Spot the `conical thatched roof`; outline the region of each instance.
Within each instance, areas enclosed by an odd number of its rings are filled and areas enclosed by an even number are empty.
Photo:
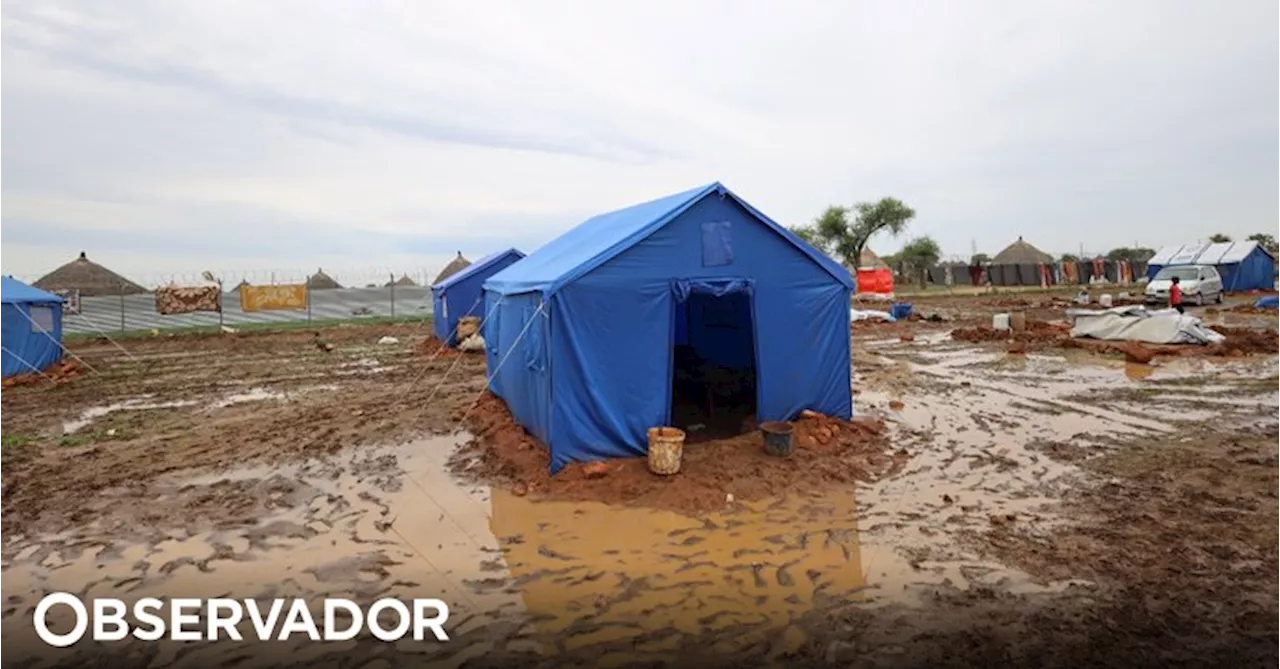
[[[869,248],[864,247],[861,252],[859,258],[859,268],[889,269],[888,264],[883,261],[880,257]]]
[[[56,269],[33,283],[34,287],[47,291],[78,290],[81,297],[129,295],[148,293],[147,289],[87,259],[86,253],[82,251],[78,258]]]
[[[463,257],[462,253],[458,251],[457,255],[440,273],[432,284],[438,284],[452,275],[469,266],[471,262]]]
[[[318,269],[316,273],[307,279],[307,285],[309,289],[314,290],[340,289],[343,287],[333,279],[324,273],[322,269]]]
[[[227,292],[232,293],[238,294],[242,287],[251,285],[244,279],[243,279]]]
[[[1048,263],[1053,262],[1053,257],[1023,240],[1021,236],[1017,240],[999,253],[991,260],[991,264],[996,265],[1029,264]]]
[[[401,278],[397,279],[393,282],[389,282],[383,287],[389,287],[393,285],[400,287],[415,287],[418,285],[414,281],[405,274]]]

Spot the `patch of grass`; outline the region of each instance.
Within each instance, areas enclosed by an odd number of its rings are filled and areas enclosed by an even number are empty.
[[[29,444],[34,440],[31,437],[24,435],[5,434],[0,436],[0,447],[7,448],[16,448],[25,446]]]

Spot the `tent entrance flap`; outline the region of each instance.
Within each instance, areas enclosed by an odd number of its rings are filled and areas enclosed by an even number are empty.
[[[754,419],[758,402],[757,361],[753,285],[748,279],[682,280],[673,283],[673,309],[671,401],[670,414],[672,425],[684,429],[690,442],[733,436],[747,431],[750,419]]]

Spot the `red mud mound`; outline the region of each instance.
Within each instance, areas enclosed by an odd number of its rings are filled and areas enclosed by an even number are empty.
[[[418,353],[424,356],[440,359],[452,358],[462,354],[455,348],[448,346],[444,341],[433,335],[430,335],[417,346]]]
[[[958,341],[973,342],[1003,342],[1014,341],[1029,345],[1055,344],[1069,337],[1070,326],[1064,323],[1052,323],[1040,321],[1028,321],[1026,329],[1022,331],[1004,330],[997,330],[989,326],[957,328],[951,332],[951,338]]]
[[[649,472],[646,457],[626,458],[599,463],[571,464],[553,477],[548,474],[549,454],[545,447],[514,422],[504,402],[487,392],[467,418],[467,424],[476,438],[451,458],[450,469],[463,477],[509,488],[517,495],[532,495],[549,500],[591,501],[658,508],[693,514],[723,509],[730,494],[736,500],[752,501],[777,496],[790,489],[856,481],[873,481],[899,470],[907,460],[906,452],[890,453],[882,422],[875,420],[843,421],[815,414],[797,420],[793,454],[786,459],[766,455],[759,431],[728,439],[686,445],[679,474],[663,477]]]
[[[32,372],[11,377],[3,380],[2,387],[6,388],[36,384],[59,384],[68,383],[82,371],[82,365],[74,360],[58,362],[41,372]]]
[[[1224,342],[1208,346],[1184,346],[1180,348],[1204,349],[1203,354],[1214,356],[1226,356],[1231,357],[1247,355],[1270,354],[1280,353],[1280,338],[1275,331],[1223,326],[1212,326],[1213,330],[1223,334],[1226,338]]]

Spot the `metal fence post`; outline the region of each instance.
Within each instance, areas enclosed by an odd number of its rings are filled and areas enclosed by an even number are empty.
[[[119,288],[120,320],[120,331],[122,332],[126,331],[126,320],[125,297],[125,286],[122,282]]]
[[[389,274],[390,296],[390,315],[393,319],[395,315],[395,293],[396,283],[394,273]]]
[[[308,280],[305,290],[306,303],[307,323],[311,325],[312,319],[312,292]]]

